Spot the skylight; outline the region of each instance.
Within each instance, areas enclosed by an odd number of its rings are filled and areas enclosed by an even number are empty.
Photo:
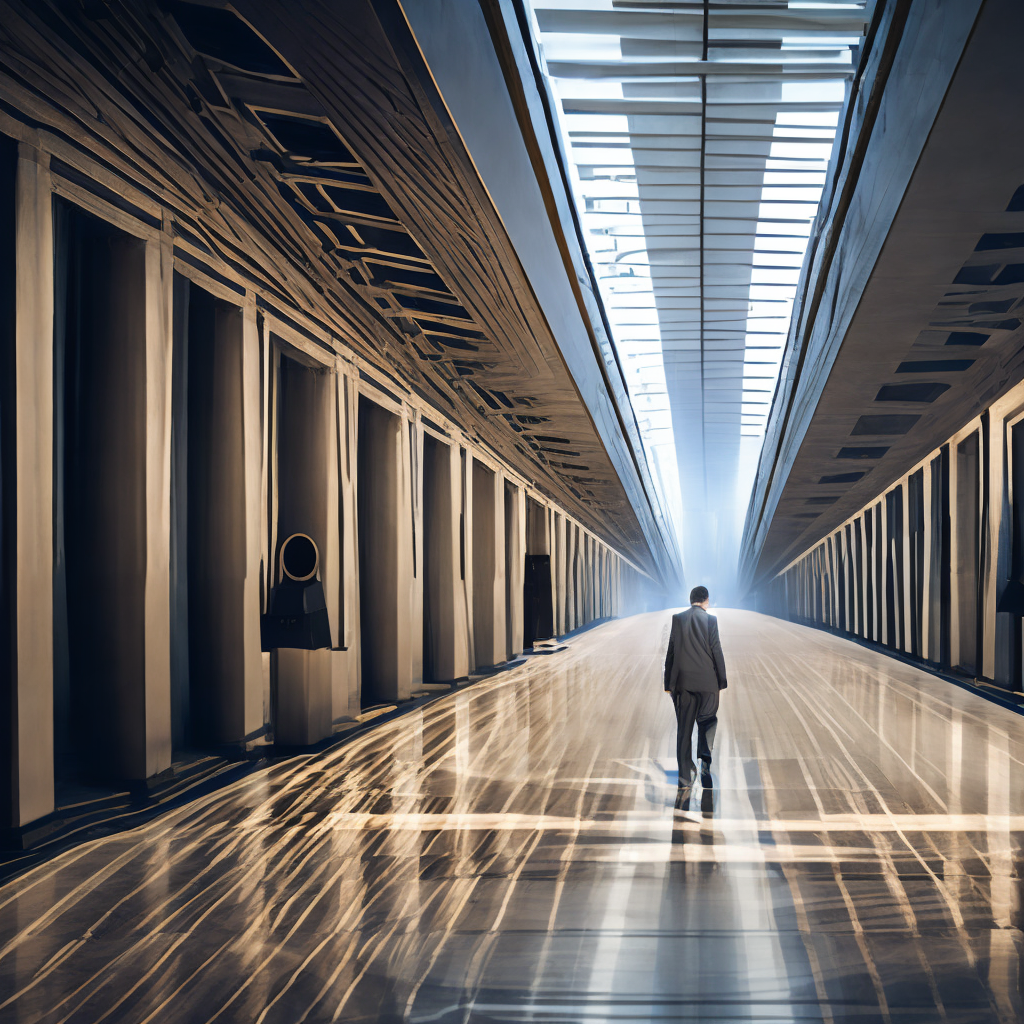
[[[687,578],[722,579],[732,566],[781,361],[802,261],[819,204],[839,119],[869,13],[865,3],[664,3],[657,0],[528,0],[536,50],[550,90],[585,238],[651,466],[680,540]],[[699,547],[685,543],[684,525],[698,515],[705,525]]]

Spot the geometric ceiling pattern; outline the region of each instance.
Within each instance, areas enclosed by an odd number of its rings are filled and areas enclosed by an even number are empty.
[[[654,474],[660,484],[682,546],[685,575],[729,589],[753,476],[781,363],[800,269],[818,208],[849,79],[855,74],[871,5],[861,2],[660,2],[656,0],[529,0],[534,47],[560,131],[562,149],[587,245]]]
[[[112,167],[135,193],[164,211],[177,260],[231,267],[277,315],[294,309],[345,351],[353,351],[460,425],[467,437],[499,456],[574,517],[655,576],[672,563],[632,502],[533,298],[503,227],[472,166],[422,85],[430,80],[400,22],[383,26],[371,2],[288,4],[247,0],[117,0],[75,3],[7,0],[0,51],[0,90],[6,102],[39,112],[39,129],[94,165]],[[75,181],[75,167],[55,158],[54,172]],[[262,34],[252,23],[261,17],[274,29]],[[295,70],[303,62],[313,67],[308,80]]]

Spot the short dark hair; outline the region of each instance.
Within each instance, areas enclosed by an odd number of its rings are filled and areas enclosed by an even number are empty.
[[[706,587],[702,586],[695,586],[690,592],[690,604],[700,604],[709,599],[709,593]]]

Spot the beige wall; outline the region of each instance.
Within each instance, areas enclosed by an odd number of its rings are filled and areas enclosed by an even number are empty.
[[[941,663],[945,644],[947,667],[1016,690],[1024,681],[1014,675],[1014,632],[1020,629],[1019,617],[996,609],[1010,576],[1013,501],[1024,501],[1024,496],[1013,494],[1009,470],[1012,463],[1011,430],[1024,419],[1024,384],[1020,384],[971,420],[843,525],[863,538],[863,556],[851,565],[865,590],[865,614],[860,621],[849,620],[848,631],[910,655],[916,650],[925,661]],[[829,568],[828,555],[835,533],[799,557],[777,577],[762,596],[765,610],[834,627],[839,624],[835,608],[827,609],[821,597],[836,590],[836,573]],[[917,473],[923,474],[923,556],[920,568],[923,592],[916,643],[911,631],[912,605],[917,599],[912,591],[909,481]],[[896,630],[888,628],[889,603],[886,591],[886,559],[889,555],[903,567],[903,586],[896,595]],[[942,481],[939,471],[943,459],[948,459],[948,479],[944,488],[949,502],[949,538],[944,571],[940,548]],[[889,509],[884,497],[896,492],[903,514],[903,533],[892,550],[888,538]],[[964,453],[977,446],[977,480],[968,475]],[[867,615],[867,593],[874,594],[874,614]],[[971,506],[977,509],[977,522],[972,525],[968,518]]]
[[[500,664],[522,652],[524,561],[527,550],[550,552],[556,632],[566,633],[611,608],[618,612],[640,593],[642,576],[522,479],[408,391],[387,380],[337,338],[288,309],[283,318],[261,306],[259,292],[223,264],[204,270],[177,259],[172,224],[157,206],[145,208],[160,227],[141,222],[75,184],[51,177],[45,151],[22,144],[17,185],[16,375],[15,444],[17,586],[12,609],[15,645],[13,737],[9,757],[15,825],[45,816],[54,807],[52,530],[53,390],[53,254],[51,212],[54,192],[123,232],[114,247],[109,346],[113,361],[103,395],[120,396],[102,407],[98,469],[106,517],[98,517],[96,584],[117,627],[97,634],[112,657],[110,723],[116,772],[126,778],[150,778],[172,764],[170,644],[171,447],[174,272],[181,272],[220,301],[211,366],[211,480],[204,575],[192,583],[206,593],[210,630],[203,641],[209,661],[217,742],[239,747],[272,739],[283,744],[313,744],[361,715],[362,625],[368,607],[378,622],[375,647],[382,700],[403,700],[417,693],[423,676],[425,605],[434,617],[434,676],[445,681],[466,679],[475,668]],[[333,650],[260,652],[259,616],[277,579],[279,544],[294,531],[308,532],[318,544]],[[377,435],[372,471],[360,473],[359,395],[387,410],[387,429]],[[359,554],[359,492],[373,494],[380,561],[371,568]],[[435,438],[430,532],[425,534],[424,437]],[[278,356],[283,351],[304,367],[279,389]],[[366,574],[384,581],[367,600]],[[424,411],[443,433],[423,424]]]

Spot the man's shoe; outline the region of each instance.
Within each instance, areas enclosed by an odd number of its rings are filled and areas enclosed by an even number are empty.
[[[702,792],[700,801],[701,811],[706,815],[711,815],[714,811],[714,791],[709,787],[705,787]]]

